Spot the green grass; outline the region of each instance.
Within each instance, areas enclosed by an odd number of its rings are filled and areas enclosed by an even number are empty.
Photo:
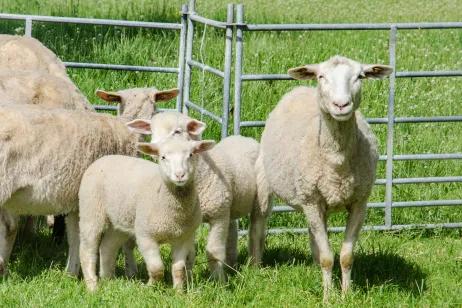
[[[226,287],[218,287],[207,281],[206,265],[198,264],[193,289],[185,296],[176,295],[166,286],[148,289],[138,280],[132,282],[122,279],[104,283],[103,290],[94,296],[85,295],[82,282],[68,278],[62,273],[64,246],[51,247],[46,232],[37,239],[19,242],[15,247],[11,277],[0,285],[4,305],[31,304],[44,307],[54,300],[61,305],[115,305],[119,306],[157,304],[176,306],[241,306],[245,304],[283,306],[319,304],[321,297],[320,272],[309,260],[306,236],[299,235],[270,236],[266,267],[260,271],[243,266]],[[372,306],[444,306],[461,304],[460,282],[461,278],[461,248],[460,231],[365,233],[359,245],[359,255],[354,274],[357,286],[352,296],[344,301],[334,297],[333,304]],[[179,32],[82,25],[34,23],[33,34],[66,61],[165,66],[177,66]],[[330,23],[462,21],[462,2],[457,0],[433,1],[410,0],[406,1],[384,0],[363,1],[245,0],[245,20],[250,23]],[[340,54],[365,62],[388,63],[388,31],[330,31],[245,33],[243,73],[285,73],[289,67],[322,61],[335,54]],[[153,21],[178,22],[181,0],[136,1],[88,0],[58,1],[0,0],[0,12]],[[397,70],[462,70],[462,29],[446,30],[398,30]],[[396,116],[462,115],[462,78],[416,78],[396,80]],[[435,124],[398,124],[395,129],[394,142],[396,154],[462,152],[461,123],[439,123]],[[119,89],[137,86],[155,86],[159,88],[170,88],[176,86],[176,76],[172,74],[118,72],[78,69],[69,69],[70,76],[94,104],[103,103],[93,94],[96,88]],[[242,120],[264,120],[283,94],[301,82],[289,81],[244,82]],[[462,183],[446,184],[396,185],[393,191],[394,201],[462,199]],[[395,162],[393,177],[454,176],[462,174],[462,160]],[[223,69],[224,39],[223,31],[197,26],[193,57],[215,67]],[[462,207],[393,209],[393,223],[437,223],[462,221]],[[222,80],[212,75],[193,70],[191,100],[220,114],[222,98]],[[361,111],[368,117],[385,117],[387,112],[388,80],[364,82]],[[227,0],[197,1],[197,11],[206,17],[225,20]],[[268,224],[272,227],[306,227],[302,214],[274,214]],[[22,34],[25,30],[22,22],[0,21],[0,32]],[[366,224],[383,224],[383,209],[370,209]],[[386,126],[373,125],[379,141],[381,154],[385,153]],[[376,186],[369,201],[384,202],[384,186]],[[204,118],[208,123],[207,137],[219,139],[219,126]],[[242,134],[259,138],[262,130],[258,128],[242,129]],[[344,225],[344,214],[335,214],[330,219],[330,225]],[[381,162],[378,169],[378,178],[385,177],[385,164]],[[199,249],[199,262],[204,262],[204,251]],[[337,249],[341,237],[333,234]],[[174,101],[164,105],[173,108]],[[204,241],[202,237],[198,246],[203,247]]]

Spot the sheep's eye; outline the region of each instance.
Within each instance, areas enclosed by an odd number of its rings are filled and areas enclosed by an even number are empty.
[[[176,129],[173,134],[176,135],[177,135],[181,134],[181,130],[177,129]]]
[[[193,155],[194,154],[190,153],[189,157],[192,157]]]
[[[319,75],[318,78],[319,79],[324,79],[324,76],[323,75]]]
[[[161,160],[165,160],[167,158],[165,156],[161,156]]]
[[[357,77],[357,79],[364,79],[367,77],[363,74],[359,74]]]

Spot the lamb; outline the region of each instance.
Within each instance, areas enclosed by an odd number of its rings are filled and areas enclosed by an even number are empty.
[[[366,203],[374,183],[378,155],[376,138],[358,109],[360,102],[361,80],[367,78],[382,78],[392,73],[392,68],[385,65],[362,64],[341,56],[334,56],[325,62],[293,68],[288,71],[290,76],[297,80],[317,79],[318,83],[317,88],[297,87],[285,95],[268,117],[262,136],[260,156],[269,186],[274,193],[286,201],[297,210],[303,211],[310,226],[310,244],[314,260],[321,266],[324,290],[324,300],[327,301],[331,285],[334,256],[329,245],[326,222],[329,212],[337,210],[346,210],[349,215],[340,256],[340,261],[342,272],[342,293],[346,294],[351,284],[350,278],[353,259],[353,249],[366,214]]]
[[[269,191],[263,176],[265,172],[260,172],[256,162],[259,150],[259,144],[253,139],[240,136],[231,136],[222,140],[212,150],[200,155],[197,170],[199,201],[203,218],[210,226],[206,250],[208,255],[209,265],[213,277],[220,281],[225,281],[224,263],[234,267],[237,259],[237,225],[235,220],[251,213],[251,221],[249,241],[249,253],[252,263],[259,264],[261,260],[265,234],[264,230],[266,219],[269,214]],[[154,115],[151,122],[138,119],[126,124],[138,133],[148,134],[152,132],[152,142],[160,142],[172,134],[181,136],[186,139],[199,140],[205,127],[204,123],[177,112],[165,112]]]
[[[2,34],[0,37],[0,66],[2,69],[19,70],[39,70],[47,72],[51,75],[70,80],[67,74],[65,65],[55,54],[36,39],[31,37],[8,35]]]
[[[68,214],[66,221],[68,234],[69,250],[68,262],[66,268],[69,273],[77,275],[79,271],[78,248],[78,190],[81,178],[87,167],[94,161],[102,156],[111,154],[136,155],[135,145],[139,138],[137,134],[130,133],[122,120],[127,116],[123,113],[119,119],[108,115],[60,109],[44,109],[39,106],[28,105],[0,104],[0,166],[0,178],[3,185],[0,189],[0,273],[6,273],[6,267],[16,235],[18,215],[29,215]],[[178,89],[158,91],[152,95],[157,99],[173,98],[177,95]],[[131,103],[146,105],[148,100],[127,102],[127,110],[132,110]],[[135,110],[142,111],[141,107]]]
[[[0,96],[4,102],[22,104],[33,104],[53,108],[59,108],[81,110],[94,111],[94,109],[88,100],[72,82],[68,78],[64,78],[52,75],[43,71],[27,70],[14,70],[2,69],[0,72]]]
[[[80,255],[84,279],[89,290],[94,291],[97,287],[96,267],[98,250],[100,251],[100,274],[101,278],[113,276],[117,251],[134,234],[140,250],[146,263],[150,284],[163,279],[164,269],[159,248],[160,244],[171,243],[173,259],[172,267],[173,287],[179,290],[183,289],[186,267],[189,271],[193,265],[195,231],[200,224],[201,218],[197,195],[197,185],[199,180],[194,175],[197,159],[196,154],[210,149],[215,145],[215,141],[187,141],[180,138],[172,137],[158,144],[141,143],[136,147],[146,154],[160,157],[159,165],[142,159],[116,155],[106,156],[94,162],[84,174],[79,191],[80,231]]]

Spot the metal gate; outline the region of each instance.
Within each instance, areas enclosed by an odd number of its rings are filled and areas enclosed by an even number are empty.
[[[462,70],[444,71],[396,71],[396,43],[398,30],[435,29],[462,29],[462,22],[424,23],[339,24],[248,24],[244,22],[244,5],[227,5],[227,21],[217,21],[203,17],[195,12],[195,0],[190,0],[188,5],[182,5],[181,21],[176,23],[139,22],[133,21],[58,17],[11,14],[0,14],[0,19],[23,20],[25,24],[25,34],[31,36],[34,21],[57,23],[87,24],[162,29],[180,31],[178,62],[178,67],[135,66],[108,64],[65,62],[67,67],[82,68],[153,72],[178,74],[177,82],[180,93],[177,100],[176,110],[186,112],[190,109],[206,116],[220,125],[222,138],[226,137],[230,128],[229,114],[231,110],[232,49],[235,48],[234,79],[233,133],[239,135],[242,127],[264,127],[264,121],[241,121],[241,110],[246,105],[241,99],[243,82],[267,80],[291,80],[287,74],[243,74],[243,65],[245,32],[262,31],[294,31],[385,30],[389,31],[389,65],[394,68],[394,72],[390,77],[387,116],[382,118],[368,118],[369,124],[387,125],[386,155],[380,155],[380,160],[386,162],[385,178],[376,180],[376,185],[385,185],[385,202],[368,203],[368,208],[384,208],[384,224],[365,226],[363,230],[395,230],[411,228],[461,228],[462,223],[402,224],[393,224],[392,208],[447,206],[462,206],[462,199],[448,200],[393,201],[393,186],[398,185],[424,183],[445,183],[462,182],[462,176],[399,178],[393,178],[393,161],[418,160],[443,160],[462,159],[462,153],[424,154],[394,154],[394,144],[393,140],[395,124],[407,123],[462,122],[462,116],[404,117],[396,117],[394,113],[395,91],[395,78],[454,77],[462,77]],[[193,58],[194,30],[196,24],[222,29],[225,41],[223,70],[208,65]],[[190,100],[191,72],[194,69],[213,74],[223,79],[223,93],[222,114],[216,114]],[[292,232],[306,232],[307,228],[275,228],[267,230],[269,233]],[[273,212],[289,212],[293,209],[286,205],[275,205]],[[114,106],[94,106],[99,110],[115,110]],[[333,227],[328,229],[335,232],[343,231],[345,227]],[[246,233],[242,229],[241,234]]]

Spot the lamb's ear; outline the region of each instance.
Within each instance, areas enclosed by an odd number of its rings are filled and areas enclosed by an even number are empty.
[[[154,156],[158,156],[159,154],[159,148],[157,144],[155,143],[148,143],[142,142],[144,143],[138,143],[137,142],[136,147],[138,151],[148,155]]]
[[[367,78],[380,79],[390,75],[393,72],[393,68],[390,66],[378,64],[362,64],[362,73],[365,78]]]
[[[146,135],[148,135],[152,133],[151,130],[151,122],[147,120],[140,119],[136,119],[127,123],[126,124],[126,125],[130,131],[141,134]]]
[[[307,65],[299,67],[288,69],[288,74],[293,78],[297,80],[304,80],[315,79],[318,74],[319,66],[320,65],[314,64],[310,64],[312,65]]]
[[[194,136],[199,136],[203,133],[206,128],[206,124],[203,122],[193,119],[192,119],[187,123],[186,127],[188,134]]]
[[[161,91],[157,91],[157,90],[152,94],[151,99],[153,102],[166,101],[170,100],[178,96],[179,92],[179,90],[178,88],[174,88],[172,89]]]
[[[121,102],[122,98],[117,92],[110,92],[102,90],[97,90],[95,93],[98,97],[108,102]]]
[[[210,150],[211,149],[216,145],[216,142],[213,140],[205,140],[201,141],[195,141],[194,144],[193,154],[195,154]]]

